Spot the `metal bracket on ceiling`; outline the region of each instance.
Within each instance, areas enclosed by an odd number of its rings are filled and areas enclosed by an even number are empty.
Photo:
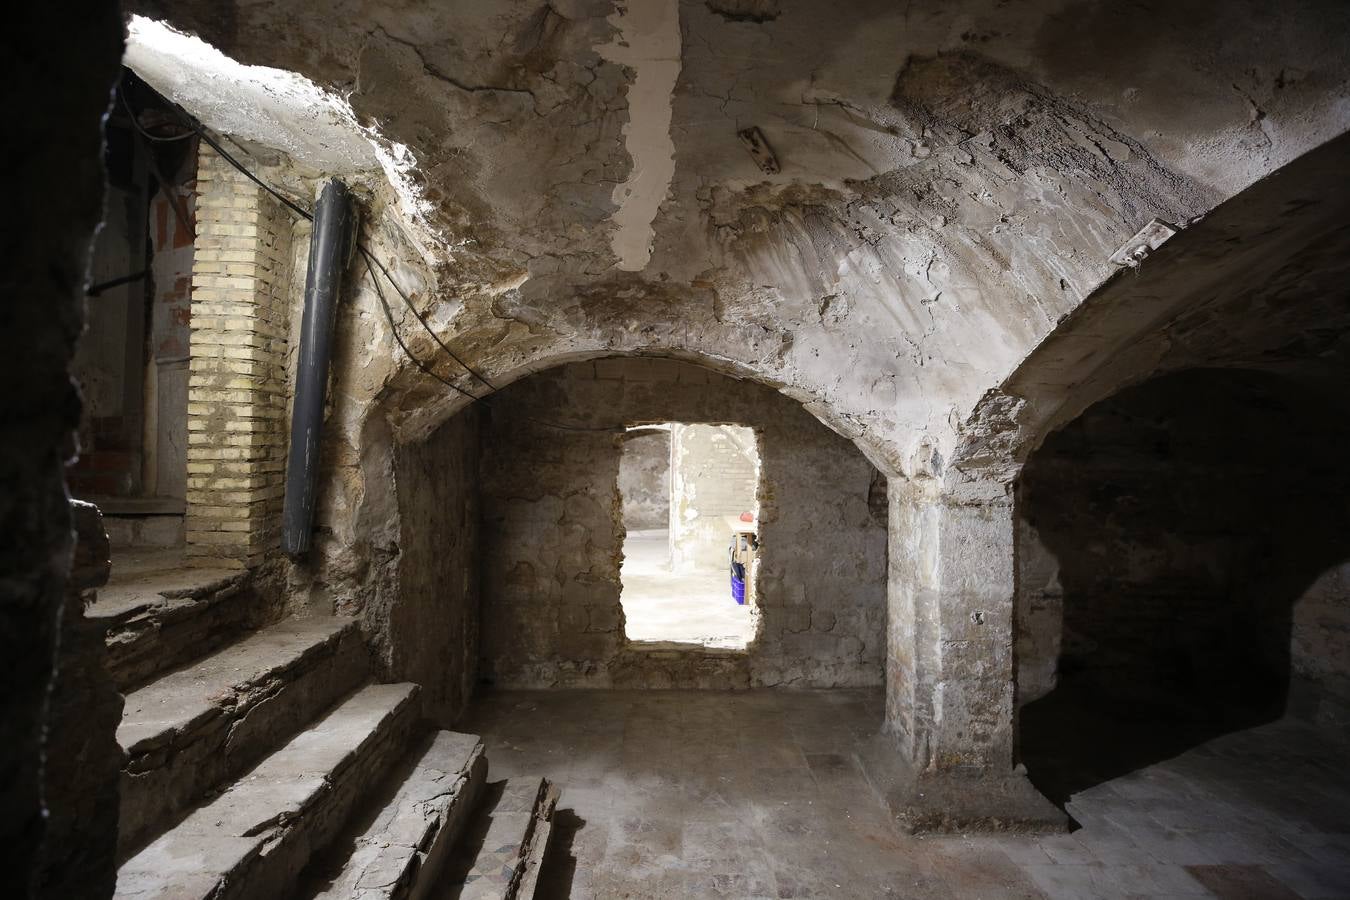
[[[1109,261],[1117,266],[1126,267],[1137,267],[1152,252],[1157,249],[1178,232],[1181,228],[1155,218],[1146,225],[1129,240],[1110,256]]]

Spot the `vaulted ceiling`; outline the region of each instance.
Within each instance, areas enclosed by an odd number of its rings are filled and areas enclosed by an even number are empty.
[[[1337,2],[1098,2],[709,0],[416,3],[409,0],[348,0],[343,3],[133,0],[131,10],[195,34],[239,62],[295,72],[348,103],[353,120],[398,153],[433,266],[419,302],[474,362],[504,378],[566,354],[616,350],[692,352],[779,385],[901,470],[922,436],[947,444],[984,393],[999,384],[1056,325],[1115,270],[1108,257],[1154,217],[1182,228],[1240,190],[1350,127],[1350,7]],[[421,398],[418,374],[390,376],[408,398]],[[229,130],[224,111],[196,108],[208,125]],[[343,172],[320,152],[310,165]],[[159,83],[186,106],[191,92]]]

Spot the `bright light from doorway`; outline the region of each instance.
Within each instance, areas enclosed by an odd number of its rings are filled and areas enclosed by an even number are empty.
[[[760,459],[755,434],[750,428],[731,425],[666,423],[628,429],[621,460],[619,480],[625,530],[621,601],[625,613],[627,638],[637,643],[664,642],[743,650],[754,637],[757,622],[754,585],[757,572]]]

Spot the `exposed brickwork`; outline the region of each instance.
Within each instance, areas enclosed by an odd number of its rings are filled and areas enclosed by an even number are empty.
[[[193,266],[191,353],[188,418],[187,543],[189,560],[196,564],[241,566],[256,563],[276,540],[282,500],[285,459],[285,366],[287,323],[285,296],[292,222],[282,206],[204,146],[199,159],[196,255]]]

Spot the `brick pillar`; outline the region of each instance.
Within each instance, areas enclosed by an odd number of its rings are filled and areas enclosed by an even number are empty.
[[[188,413],[187,550],[190,564],[238,567],[255,564],[277,543],[283,494],[286,442],[286,394],[285,367],[287,336],[286,282],[288,274],[292,220],[283,206],[203,144],[199,158],[196,249],[193,269]]]

